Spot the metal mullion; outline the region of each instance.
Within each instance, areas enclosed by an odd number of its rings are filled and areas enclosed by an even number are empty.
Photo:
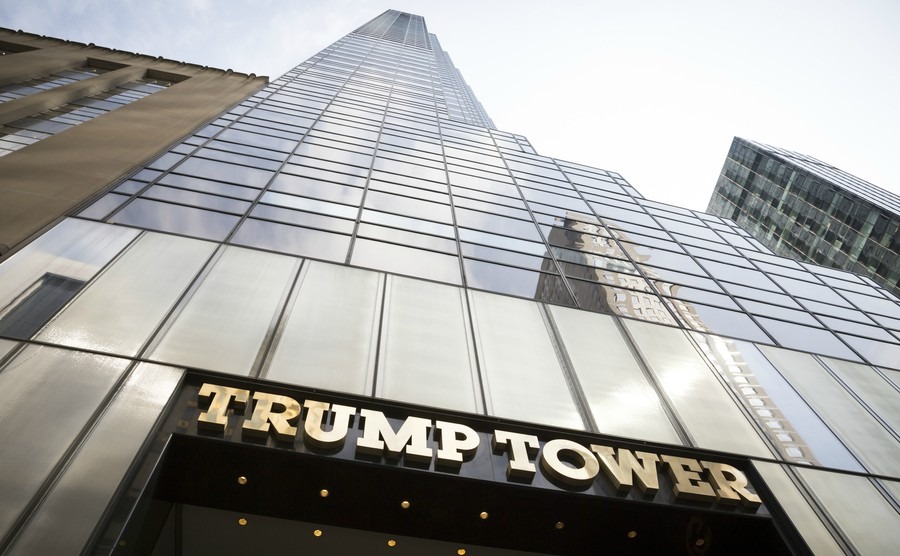
[[[292,276],[279,301],[279,305],[272,318],[269,329],[258,351],[248,376],[255,379],[265,378],[277,347],[283,334],[287,319],[295,305],[301,286],[309,267],[308,261],[298,257],[292,270]]]
[[[456,216],[456,208],[449,175],[438,102],[436,95],[433,99],[435,110],[436,123],[447,184],[447,193],[451,210],[451,215],[457,251],[457,256],[460,273],[460,285],[459,292],[464,305],[463,309],[467,324],[466,336],[467,340],[471,340],[470,361],[470,371],[476,391],[476,409],[485,415],[491,415],[493,411],[487,377],[481,366],[481,359],[478,342],[479,337],[469,288],[468,288],[463,255]],[[432,62],[428,67],[433,92],[435,89],[435,65],[439,65],[432,49]]]
[[[574,364],[563,341],[562,337],[552,313],[544,303],[538,303],[538,309],[548,333],[548,336],[560,365],[560,368],[576,407],[576,409],[584,424],[590,432],[601,433],[597,423],[593,416],[588,398],[576,372]]]
[[[652,371],[650,365],[645,359],[636,341],[620,319],[613,316],[614,323],[621,336],[627,345],[633,357],[648,383],[658,396],[662,407],[680,440],[688,447],[699,447],[699,445],[678,413],[674,403],[665,390],[663,386]]]

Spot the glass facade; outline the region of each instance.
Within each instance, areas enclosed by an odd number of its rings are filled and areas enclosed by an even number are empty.
[[[774,254],[732,220],[644,199],[620,174],[538,155],[523,136],[497,130],[421,17],[390,10],[323,50],[184,140],[0,264],[0,410],[0,439],[15,439],[21,446],[0,454],[0,468],[27,481],[1,479],[0,547],[15,553],[52,553],[86,543],[141,443],[176,390],[184,369],[266,383],[295,385],[519,422],[749,458],[810,548],[865,552],[900,542],[900,443],[900,301],[886,288],[849,272],[798,262]],[[63,428],[50,416],[24,418],[34,396],[79,407]],[[82,490],[89,503],[61,537],[41,533],[76,503]],[[832,486],[864,495],[866,507],[850,512]],[[107,477],[85,486],[84,472],[101,460]],[[126,431],[116,428],[130,398],[139,402]]]
[[[900,197],[830,165],[809,156],[735,137],[707,209],[708,212],[734,220],[770,249],[782,256],[849,271],[870,277],[895,295],[900,295]]]

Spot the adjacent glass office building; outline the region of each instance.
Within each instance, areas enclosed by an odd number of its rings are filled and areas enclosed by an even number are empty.
[[[868,278],[775,255],[731,220],[646,200],[620,174],[538,155],[523,136],[497,130],[421,17],[389,10],[347,35],[127,175],[0,263],[0,553],[218,554],[286,549],[324,554],[586,554],[890,553],[900,545],[900,303],[891,293]]]
[[[778,255],[850,271],[870,277],[895,295],[900,295],[900,197],[826,163],[805,155],[735,137],[707,209],[709,213],[732,219]]]

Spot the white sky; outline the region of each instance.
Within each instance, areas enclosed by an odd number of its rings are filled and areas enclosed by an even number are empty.
[[[316,0],[287,2],[275,0],[6,0],[0,4],[0,26],[199,64],[276,77],[389,7],[423,15],[499,128],[528,136],[539,153],[619,172],[649,199],[704,210],[734,135],[811,155],[898,194],[900,189],[900,73],[900,3],[896,0],[756,0],[752,2],[683,0],[512,1],[468,0]]]

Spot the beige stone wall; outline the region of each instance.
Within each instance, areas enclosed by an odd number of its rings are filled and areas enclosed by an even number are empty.
[[[8,43],[37,49],[0,56],[0,86],[83,65],[87,63],[112,70],[92,78],[0,104],[0,125],[28,116],[145,76],[180,80],[168,88],[0,158],[0,260],[47,227],[96,196],[170,146],[201,127],[235,104],[264,87],[268,78],[210,68],[0,29],[0,45]]]

